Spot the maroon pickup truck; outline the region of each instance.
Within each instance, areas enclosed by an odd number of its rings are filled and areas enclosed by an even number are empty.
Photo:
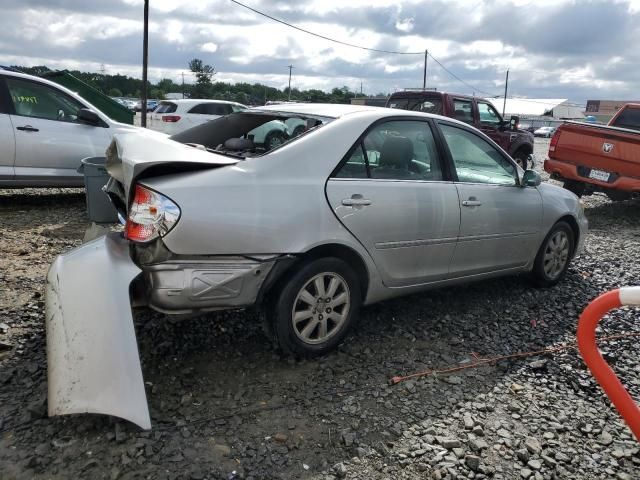
[[[446,116],[465,122],[479,129],[499,145],[524,169],[533,168],[533,154],[534,136],[529,132],[518,129],[519,118],[513,115],[509,121],[504,120],[492,104],[485,99],[457,94],[428,90],[406,90],[393,93],[387,101],[386,107],[408,110],[421,111]]]

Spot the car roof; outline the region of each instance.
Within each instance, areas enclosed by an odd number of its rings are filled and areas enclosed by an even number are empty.
[[[239,105],[245,107],[243,104],[236,102],[222,100],[210,99],[169,99],[165,100],[161,100],[161,102],[165,102],[172,103],[179,105],[192,105],[206,103],[226,104],[235,105]]]
[[[338,118],[348,114],[360,112],[377,110],[390,111],[387,108],[347,104],[301,103],[278,104],[255,107],[248,110],[251,111],[261,111],[279,113],[289,113],[303,115],[328,117],[331,118]]]

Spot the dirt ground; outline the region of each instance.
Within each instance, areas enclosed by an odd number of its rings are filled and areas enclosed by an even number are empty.
[[[153,427],[148,433],[117,419],[94,415],[46,418],[46,364],[44,314],[44,276],[54,257],[80,244],[87,224],[83,191],[66,189],[0,190],[0,474],[0,479],[26,478],[189,479],[345,478],[514,479],[640,479],[640,448],[585,369],[575,350],[465,370],[449,375],[432,375],[390,387],[389,378],[422,370],[465,365],[478,358],[536,350],[573,341],[578,315],[589,301],[603,291],[622,285],[640,284],[640,202],[633,201],[614,203],[599,195],[586,199],[590,228],[586,251],[572,266],[566,279],[553,289],[534,289],[525,277],[513,277],[423,293],[366,307],[355,330],[337,351],[321,359],[301,361],[283,357],[264,339],[256,314],[241,311],[219,313],[180,321],[146,310],[135,312],[136,329]],[[640,399],[640,342],[631,338],[602,344],[603,351],[636,399]],[[640,332],[640,310],[624,308],[604,322],[599,335]],[[543,152],[549,142],[538,140],[537,151]]]

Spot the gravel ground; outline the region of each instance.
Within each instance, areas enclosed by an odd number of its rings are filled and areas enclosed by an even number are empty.
[[[154,430],[145,433],[124,421],[95,415],[46,418],[46,367],[43,293],[46,268],[56,255],[80,244],[87,222],[82,190],[41,190],[0,190],[0,361],[0,478],[215,479],[314,478],[393,479],[640,479],[640,455],[638,445],[596,385],[574,350],[465,370],[449,375],[432,375],[390,387],[389,378],[431,368],[459,366],[474,361],[474,353],[483,357],[535,350],[573,342],[577,317],[589,300],[612,287],[640,284],[640,202],[613,203],[601,195],[585,198],[590,225],[586,251],[572,266],[565,281],[551,289],[533,289],[525,278],[513,277],[414,295],[365,308],[358,327],[337,352],[311,362],[282,358],[264,339],[256,316],[243,312],[228,312],[175,322],[149,310],[136,313],[136,325]],[[640,400],[640,341],[622,339],[601,344],[601,348],[635,398]],[[600,335],[640,331],[639,309],[620,309],[602,323]],[[549,141],[537,140],[540,159]]]

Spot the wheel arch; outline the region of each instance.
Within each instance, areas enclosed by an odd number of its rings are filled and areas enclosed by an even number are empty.
[[[554,224],[554,226],[559,222],[563,221],[569,225],[574,235],[574,241],[573,250],[571,253],[572,257],[574,256],[578,246],[580,234],[580,229],[577,221],[571,214],[566,214],[557,220]]]
[[[264,283],[257,297],[256,304],[261,304],[269,301],[271,294],[281,288],[287,277],[287,273],[298,267],[301,263],[327,257],[334,257],[342,260],[352,267],[360,283],[362,300],[366,299],[369,288],[369,272],[366,263],[359,253],[352,248],[343,244],[335,243],[329,243],[316,246],[303,253],[289,256],[279,262],[274,268]]]

